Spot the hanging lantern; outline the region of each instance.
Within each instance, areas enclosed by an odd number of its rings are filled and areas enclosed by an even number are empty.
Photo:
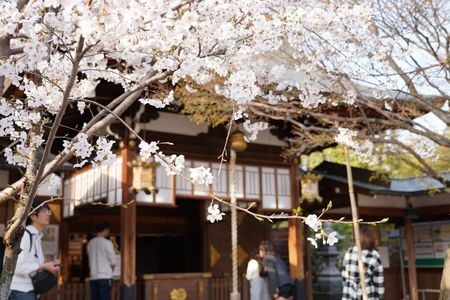
[[[230,145],[231,149],[237,152],[243,152],[247,147],[247,142],[246,142],[244,137],[244,133],[240,131],[236,131],[232,133],[230,137]]]
[[[156,186],[156,169],[160,164],[152,160],[145,160],[139,159],[131,162],[133,178],[132,185],[130,189],[131,192],[136,193],[142,191],[148,194],[155,194],[159,191]]]
[[[313,174],[308,172],[308,173],[301,177],[301,195],[300,200],[302,201],[306,200],[308,202],[314,202],[316,199],[319,203],[323,200],[319,193],[319,182],[322,178],[322,176]]]

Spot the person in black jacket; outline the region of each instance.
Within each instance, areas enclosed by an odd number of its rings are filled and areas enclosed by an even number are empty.
[[[262,241],[259,247],[259,252],[261,257],[263,261],[264,271],[268,273],[271,281],[272,294],[276,300],[283,300],[292,299],[294,287],[294,283],[289,274],[288,269],[284,261],[280,258],[275,255],[273,244],[269,241]]]

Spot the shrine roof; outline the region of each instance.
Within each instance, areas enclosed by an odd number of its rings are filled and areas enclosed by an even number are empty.
[[[424,176],[403,178],[390,178],[385,180],[381,180],[375,171],[368,170],[362,168],[352,167],[353,181],[354,186],[368,190],[372,194],[386,194],[411,195],[426,194],[433,190],[441,191],[445,188],[443,184],[436,179],[428,176]],[[323,176],[324,178],[343,183],[347,183],[347,174],[345,165],[325,161],[311,171],[314,173]],[[450,180],[450,172],[445,172],[441,174],[443,178]]]

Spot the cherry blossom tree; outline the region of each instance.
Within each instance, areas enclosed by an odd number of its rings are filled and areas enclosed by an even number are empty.
[[[14,0],[0,2],[0,136],[12,142],[3,152],[8,162],[24,169],[24,177],[0,192],[0,204],[14,199],[18,207],[9,223],[4,236],[6,251],[4,267],[0,281],[0,299],[6,299],[17,257],[24,224],[40,183],[69,159],[77,159],[76,168],[89,163],[97,165],[110,163],[115,157],[112,151],[114,141],[98,136],[102,129],[118,119],[135,102],[160,108],[170,105],[174,99],[174,90],[168,89],[163,95],[155,94],[150,87],[159,84],[175,87],[182,83],[189,82],[198,87],[214,84],[214,92],[232,102],[234,118],[241,116],[252,103],[264,99],[276,106],[295,95],[307,107],[318,107],[328,102],[319,83],[323,82],[322,74],[330,76],[342,69],[351,71],[355,64],[355,57],[369,57],[380,60],[390,46],[381,35],[374,35],[370,27],[375,17],[372,8],[365,3],[356,4],[351,1],[327,1],[241,0],[168,1],[78,0]],[[87,106],[97,106],[98,111],[76,136],[63,140],[64,150],[50,161],[50,154],[59,127],[70,105],[76,105],[82,115]],[[158,142],[144,140],[137,135],[140,140],[139,148],[142,157],[153,156],[167,167],[168,174],[178,174],[183,167],[184,157],[174,154],[169,156],[158,151]],[[98,103],[92,95],[100,81],[107,81],[122,87],[123,93],[105,105]],[[210,184],[213,179],[210,170],[201,167],[190,170],[191,181],[197,185]],[[283,79],[287,57],[296,71],[304,75],[300,78]],[[334,235],[327,235],[321,228],[320,224],[309,219],[307,224],[322,233],[313,240],[321,238],[334,243]],[[222,215],[215,205],[210,207],[211,221],[218,220]],[[248,129],[255,132],[265,127],[263,123],[247,123]],[[14,97],[4,92],[13,89],[20,91],[21,97]],[[346,92],[346,99],[355,97]],[[260,218],[266,217],[246,211]],[[222,200],[211,195],[217,202]]]
[[[214,125],[227,122],[232,118],[243,120],[244,127],[249,133],[249,138],[255,137],[255,133],[269,123],[274,127],[283,127],[289,145],[285,152],[286,157],[293,157],[332,145],[339,144],[349,147],[361,158],[373,163],[380,163],[373,159],[385,156],[392,157],[409,165],[423,174],[436,178],[448,188],[450,183],[430,162],[440,160],[439,152],[450,147],[448,132],[450,117],[448,102],[450,95],[449,35],[450,25],[448,18],[450,8],[446,0],[420,1],[405,1],[382,0],[371,2],[371,9],[364,12],[370,27],[362,27],[354,20],[347,24],[354,36],[347,36],[348,40],[340,40],[342,30],[339,26],[322,30],[328,26],[333,27],[335,21],[320,15],[311,23],[301,28],[303,41],[295,46],[283,44],[277,51],[262,54],[250,61],[260,73],[270,73],[272,81],[260,81],[258,94],[254,100],[237,107],[220,88],[229,79],[217,78],[213,84],[200,86],[194,83],[187,82],[177,90],[183,110],[196,122],[207,122]],[[292,36],[287,32],[287,40]]]

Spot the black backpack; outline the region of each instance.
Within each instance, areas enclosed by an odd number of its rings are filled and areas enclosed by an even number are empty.
[[[40,294],[46,293],[48,291],[54,287],[57,283],[57,277],[52,273],[46,270],[43,270],[38,272],[34,275],[29,277],[31,277],[31,278],[35,293]],[[31,252],[33,240],[32,237],[33,235],[29,230],[25,229],[25,231],[29,234],[30,238],[30,247],[29,252]],[[35,257],[37,257],[37,250],[35,246]]]

